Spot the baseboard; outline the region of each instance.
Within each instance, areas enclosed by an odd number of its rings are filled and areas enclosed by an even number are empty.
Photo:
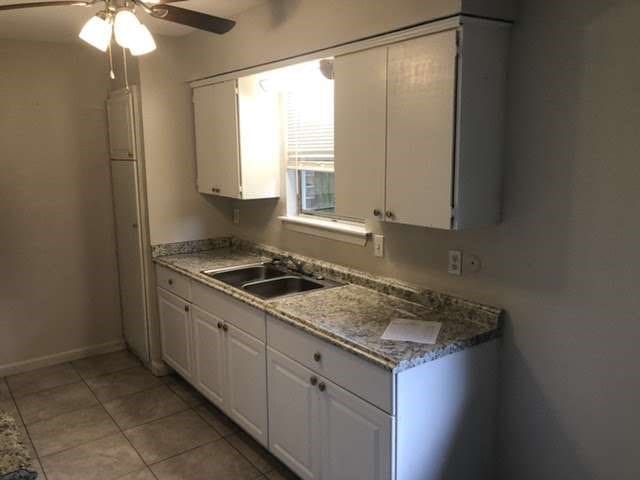
[[[150,364],[150,369],[154,376],[165,376],[171,374],[173,370],[165,363],[161,361],[152,360]]]
[[[101,344],[90,346],[59,353],[4,365],[0,365],[0,377],[11,375],[58,364],[76,360],[92,356],[124,350],[126,345],[124,340],[117,340]]]

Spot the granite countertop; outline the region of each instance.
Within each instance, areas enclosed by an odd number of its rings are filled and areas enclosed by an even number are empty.
[[[393,372],[398,372],[484,342],[499,336],[501,310],[429,291],[395,280],[375,277],[343,267],[289,254],[294,258],[300,258],[306,272],[315,269],[326,277],[341,282],[346,285],[267,300],[263,300],[244,291],[203,275],[203,271],[266,261],[285,252],[255,246],[223,244],[211,250],[165,255],[172,250],[160,250],[160,256],[155,256],[154,261],[264,311],[270,315],[315,335]],[[408,318],[443,322],[436,345],[383,340],[379,338],[393,318]]]

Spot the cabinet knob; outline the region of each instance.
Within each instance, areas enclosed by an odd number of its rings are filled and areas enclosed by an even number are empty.
[[[173,280],[171,279],[169,279],[168,282],[169,285],[173,285]]]
[[[224,332],[227,332],[229,327],[228,326],[227,324],[223,324],[222,328]]]
[[[377,217],[381,215],[381,211],[378,209],[374,209],[373,211],[373,215]]]
[[[221,322],[217,322],[217,327],[218,329],[222,329],[223,327],[223,323]]]
[[[313,358],[316,362],[320,362],[322,357],[320,352],[316,352],[315,354],[314,352]]]
[[[326,386],[324,382],[320,382],[318,386],[318,389],[322,392],[324,392],[326,390]]]
[[[138,228],[138,224],[137,223],[133,223],[132,226],[133,229],[137,229]]]
[[[186,305],[185,304],[184,309],[187,313],[189,311],[189,307],[190,306]]]
[[[395,217],[394,216],[393,212],[389,211],[386,211],[385,213],[386,217],[391,219],[391,218]]]
[[[314,386],[317,384],[318,380],[316,376],[311,376],[310,379],[310,383],[313,387]]]

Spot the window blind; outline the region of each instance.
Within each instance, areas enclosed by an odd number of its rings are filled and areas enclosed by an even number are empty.
[[[287,165],[291,169],[330,172],[334,172],[334,106],[333,81],[321,79],[287,92],[285,96],[286,122],[286,143]]]

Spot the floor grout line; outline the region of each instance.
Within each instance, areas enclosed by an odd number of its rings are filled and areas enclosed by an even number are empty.
[[[216,439],[209,441],[197,446],[189,448],[183,451],[169,456],[161,460],[149,464],[147,465],[151,470],[151,466],[154,466],[169,460],[190,452],[202,447],[221,441],[225,440],[223,436]]]
[[[71,361],[60,365],[69,365],[78,376],[79,380],[30,393],[23,396],[42,394],[54,389],[77,384],[84,384],[98,404],[85,407],[79,410],[100,407],[108,416],[116,426],[117,431],[43,456],[37,451],[18,405],[14,394],[7,381],[10,398],[13,402],[27,437],[32,446],[34,456],[41,466],[43,472],[46,478],[47,473],[41,459],[68,451],[111,436],[122,435],[154,479],[158,480],[157,476],[151,468],[161,463],[222,440],[227,445],[258,472],[257,480],[267,480],[267,475],[279,469],[267,462],[267,469],[263,472],[251,458],[228,440],[233,436],[237,436],[244,431],[227,415],[205,397],[202,397],[202,402],[192,405],[183,399],[172,387],[172,383],[165,378],[157,377],[160,382],[159,384],[107,400],[101,400],[88,382],[95,379],[124,372],[130,370],[142,368],[148,371],[143,364],[127,367],[85,379]],[[214,439],[151,463],[146,461],[125,432],[140,427],[151,424],[188,411],[192,412],[220,437]],[[163,385],[185,405],[184,409],[125,428],[120,425],[106,407],[105,404],[118,400],[122,400],[144,392],[159,388]],[[205,418],[205,412],[213,408],[214,412],[208,412],[215,417],[222,416],[221,423],[229,422],[232,426],[226,436]],[[29,426],[73,412],[74,409],[33,423]],[[122,478],[140,471],[134,471],[117,478]],[[187,381],[185,387],[194,389]],[[264,448],[261,444],[256,443],[260,448]],[[269,451],[265,450],[268,455],[272,455]],[[201,414],[197,409],[204,410]],[[277,462],[282,463],[274,456]],[[193,390],[201,395],[199,391]]]
[[[15,407],[17,414],[20,418],[24,431],[31,446],[31,449],[36,458],[37,462],[39,463],[45,477],[46,478],[48,477],[39,453],[36,448],[30,433],[24,421],[24,418],[16,401],[16,398],[8,382],[5,380],[8,390],[11,399]]]
[[[157,478],[146,462],[143,457],[130,440],[124,432],[123,428],[122,428],[104,405],[102,401],[93,392],[101,406],[109,416],[118,429],[120,434],[126,441],[131,447],[146,468],[146,469],[150,471],[153,477],[157,479]],[[87,380],[82,379],[90,390],[91,388],[86,381]],[[128,473],[119,478],[122,478],[130,474]],[[134,471],[129,473],[135,473]]]

